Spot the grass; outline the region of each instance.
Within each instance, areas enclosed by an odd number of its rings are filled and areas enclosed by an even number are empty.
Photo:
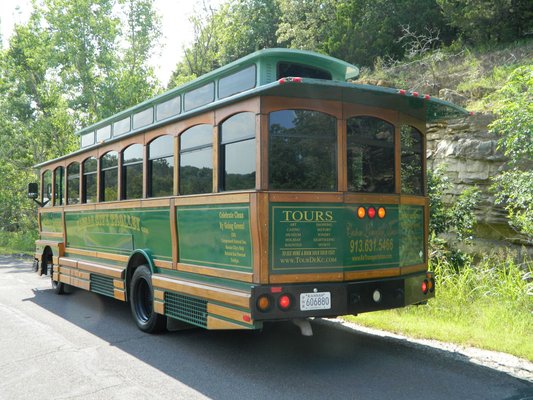
[[[461,269],[455,269],[449,262],[442,260],[432,263],[437,279],[437,287],[436,298],[429,301],[427,305],[365,314],[354,317],[347,317],[347,320],[358,324],[419,338],[432,339],[507,353],[533,361],[533,262],[529,261],[521,265],[517,264],[510,254],[499,254],[486,257],[475,265],[470,259]]]

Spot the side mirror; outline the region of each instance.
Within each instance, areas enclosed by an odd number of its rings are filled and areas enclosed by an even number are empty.
[[[28,186],[28,190],[27,197],[37,203],[40,207],[44,207],[49,201],[49,200],[44,201],[46,202],[41,202],[36,199],[39,197],[39,187],[37,183],[29,183]]]
[[[38,198],[39,196],[39,191],[38,184],[36,183],[29,183],[28,186],[28,190],[27,197],[34,200]]]

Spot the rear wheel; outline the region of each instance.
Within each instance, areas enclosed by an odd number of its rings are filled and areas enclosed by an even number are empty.
[[[53,276],[54,266],[52,260],[52,256],[49,252],[43,257],[41,269],[42,274],[46,274],[50,273],[51,281],[52,288],[56,294],[60,295],[65,293],[65,284],[59,281],[55,281]]]
[[[153,289],[150,269],[145,264],[137,268],[133,275],[130,286],[130,305],[133,317],[140,330],[149,333],[157,333],[163,331],[166,327],[166,317],[160,314],[155,313],[153,309]]]

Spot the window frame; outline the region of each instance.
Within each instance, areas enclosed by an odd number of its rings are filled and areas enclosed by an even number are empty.
[[[143,145],[139,143],[132,143],[123,149],[120,153],[121,162],[119,164],[119,168],[122,170],[119,176],[120,186],[120,200],[142,199],[144,191],[144,161],[145,149]],[[127,173],[128,167],[133,167],[141,165],[141,193],[140,197],[127,197]],[[141,160],[126,162],[125,158],[125,154],[128,150],[136,146],[140,147]]]
[[[178,191],[179,195],[183,195],[204,194],[213,193],[213,178],[215,174],[216,163],[213,162],[213,153],[215,150],[215,144],[213,138],[213,125],[206,123],[201,123],[189,127],[180,133],[178,137],[179,144],[178,163],[177,167],[178,169]],[[210,190],[206,192],[195,193],[191,193],[183,194],[182,185],[183,181],[182,174],[182,155],[186,154],[190,154],[199,151],[208,149],[211,148],[211,171],[212,169]],[[188,147],[184,149],[182,144],[183,136],[188,133],[190,134],[192,129],[204,126],[209,128],[211,142]]]
[[[260,172],[258,169],[257,154],[256,149],[259,138],[258,139],[257,124],[257,115],[255,111],[243,110],[228,116],[218,123],[217,128],[217,134],[218,142],[217,146],[218,158],[216,165],[218,177],[217,187],[219,192],[226,192],[248,190],[257,190],[257,177]],[[254,140],[254,159],[255,165],[254,170],[255,178],[253,187],[244,189],[226,189],[226,169],[225,150],[226,146],[239,143],[243,143],[247,141],[251,141]],[[251,114],[254,119],[254,126],[251,134],[236,138],[224,141],[223,138],[223,125],[233,118],[242,114]]]
[[[99,188],[99,202],[106,202],[115,201],[119,200],[120,187],[119,166],[119,160],[121,155],[122,154],[115,150],[110,150],[100,156],[98,164]],[[116,170],[117,176],[116,184],[117,192],[117,197],[114,199],[105,200],[105,183],[106,185],[105,173]],[[105,156],[111,153],[115,153],[117,157],[117,162],[116,166],[103,167],[103,160]]]
[[[147,150],[147,169],[147,175],[146,180],[147,184],[146,197],[149,198],[163,197],[175,195],[175,176],[176,170],[175,141],[176,139],[174,135],[166,134],[155,137],[148,142],[146,146]],[[170,194],[163,196],[153,196],[153,162],[159,160],[166,159],[168,158],[173,158],[172,173],[172,180],[170,190]],[[162,154],[164,155],[159,154],[155,158],[151,154],[151,146],[157,141],[164,138],[169,138],[172,145],[167,153]]]

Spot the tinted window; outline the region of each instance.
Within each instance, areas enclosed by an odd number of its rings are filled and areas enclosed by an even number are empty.
[[[85,160],[83,164],[83,170],[82,195],[83,193],[82,202],[85,203],[93,203],[97,201],[97,160],[94,158],[90,158]]]
[[[334,117],[320,112],[303,110],[284,110],[271,113],[269,117],[269,133],[270,137],[269,156],[269,184],[271,189],[322,191],[337,191],[337,144],[336,121]]]
[[[121,135],[130,131],[130,117],[127,117],[123,119],[118,121],[113,124],[113,136],[117,136]]]
[[[199,88],[193,90],[185,94],[184,103],[184,107],[185,111],[191,110],[207,104],[214,100],[214,83],[212,82]]]
[[[95,131],[81,135],[81,147],[86,147],[94,144],[95,142]]]
[[[372,117],[355,117],[349,119],[347,123],[347,156],[348,190],[356,192],[387,193],[393,193],[395,188],[394,169],[394,126],[380,119]]]
[[[157,117],[156,115],[157,120],[161,120],[180,114],[181,98],[182,97],[178,96],[162,103],[157,105],[156,111]]]
[[[184,132],[180,136],[180,157],[179,180],[180,194],[208,193],[212,192],[213,182],[213,172],[212,147],[213,129],[211,125],[204,124],[193,127]]]
[[[101,157],[101,201],[113,201],[118,199],[118,153],[113,151],[107,153]]]
[[[151,108],[144,110],[134,114],[133,119],[133,129],[137,129],[150,124],[153,123],[153,110],[154,109]]]
[[[422,195],[424,194],[423,166],[423,141],[421,133],[416,128],[409,126],[402,126],[400,131],[401,143],[401,192],[405,194]]]
[[[123,153],[122,180],[123,178],[123,199],[129,199],[142,198],[143,192],[143,146],[140,144],[134,144],[125,149]]]
[[[59,167],[55,169],[54,174],[55,185],[54,198],[54,202],[53,200],[54,206],[64,205],[64,169],[63,167]]]
[[[313,67],[292,63],[280,62],[278,65],[278,70],[277,79],[285,77],[296,77],[309,78],[331,80],[332,78],[330,73],[321,69]]]
[[[106,126],[97,130],[96,132],[97,138],[97,142],[100,142],[105,140],[111,137],[111,126],[109,125],[107,126]]]
[[[149,181],[149,196],[154,197],[169,196],[173,194],[174,157],[173,155],[174,143],[174,138],[171,136],[162,136],[157,138],[149,144],[149,172],[150,176]]]
[[[236,94],[255,87],[256,83],[256,69],[255,64],[249,67],[237,72],[233,74],[220,79],[218,84],[219,96],[220,99]]]
[[[43,173],[43,178],[42,193],[41,197],[43,203],[47,202],[46,207],[50,207],[52,205],[51,201],[52,195],[52,172],[48,170]]]
[[[225,172],[220,176],[221,181],[220,184],[222,190],[238,190],[255,188],[256,163],[255,124],[255,114],[248,112],[244,112],[233,116],[226,120],[221,126],[220,134],[221,140],[220,163],[221,163],[220,170]]]
[[[78,204],[80,201],[80,197],[79,193],[80,189],[80,167],[79,163],[75,162],[67,166],[67,205]]]

